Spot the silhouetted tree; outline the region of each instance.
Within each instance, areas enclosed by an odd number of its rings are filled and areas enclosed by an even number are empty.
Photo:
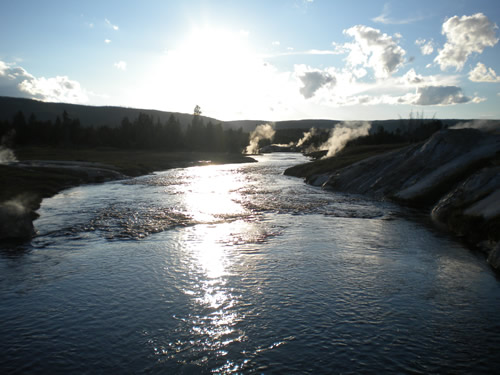
[[[195,116],[201,116],[202,113],[201,108],[199,105],[196,105],[194,109],[193,114]]]

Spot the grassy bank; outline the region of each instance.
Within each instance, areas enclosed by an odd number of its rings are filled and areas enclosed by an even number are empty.
[[[251,162],[255,160],[238,154],[195,152],[169,152],[147,151],[128,151],[112,149],[78,149],[32,148],[15,149],[16,158],[20,161],[34,160],[49,161],[90,162],[102,164],[109,170],[128,176],[136,176],[167,169],[197,165]],[[91,177],[83,170],[59,167],[55,166],[50,168],[28,167],[19,168],[15,165],[2,164],[0,168],[0,203],[12,199],[22,200],[24,204],[32,210],[36,210],[43,198],[49,197],[66,188],[84,183],[95,182],[106,179],[106,177],[99,178]]]
[[[307,180],[312,176],[317,174],[328,173],[355,163],[364,159],[403,147],[408,144],[385,144],[383,145],[374,145],[370,146],[366,145],[360,146],[353,146],[347,147],[334,156],[329,158],[316,160],[308,163],[298,165],[287,169],[284,173],[289,176],[302,177]]]

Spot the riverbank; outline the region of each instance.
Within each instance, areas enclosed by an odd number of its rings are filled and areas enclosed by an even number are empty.
[[[96,183],[148,174],[156,171],[200,165],[255,162],[252,158],[238,154],[198,152],[127,151],[112,149],[66,149],[44,148],[22,148],[14,151],[18,161],[0,165],[0,239],[28,239],[34,235],[34,230],[32,222],[37,216],[36,212],[44,198],[50,197],[67,188],[88,183]]]
[[[306,166],[290,168],[285,174],[304,177],[308,183],[331,190],[368,195],[376,198],[393,200],[402,204],[426,210],[437,225],[450,231],[474,247],[486,253],[488,261],[494,268],[500,269],[500,136],[481,132],[475,129],[444,130],[437,133],[425,142],[374,155],[360,153],[349,158],[342,153],[336,161],[321,160]]]

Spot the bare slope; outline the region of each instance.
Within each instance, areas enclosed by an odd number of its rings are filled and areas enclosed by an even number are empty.
[[[486,133],[473,129],[441,130],[424,143],[412,145],[336,168],[309,175],[308,182],[326,189],[369,195],[379,198],[388,198],[406,204],[432,210],[434,220],[488,253],[490,263],[496,267],[500,267],[500,218],[500,179],[499,175],[500,145],[500,136]],[[315,168],[313,163],[310,168]]]

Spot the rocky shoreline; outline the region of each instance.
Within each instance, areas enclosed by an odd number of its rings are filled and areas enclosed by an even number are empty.
[[[473,129],[449,129],[436,133],[424,143],[404,147],[400,149],[371,157],[342,168],[308,176],[306,180],[310,184],[331,190],[368,195],[376,198],[393,200],[402,204],[427,210],[433,221],[441,228],[445,228],[466,241],[470,245],[486,253],[488,262],[496,269],[500,269],[500,136]],[[284,173],[297,176],[293,170],[288,170]]]

